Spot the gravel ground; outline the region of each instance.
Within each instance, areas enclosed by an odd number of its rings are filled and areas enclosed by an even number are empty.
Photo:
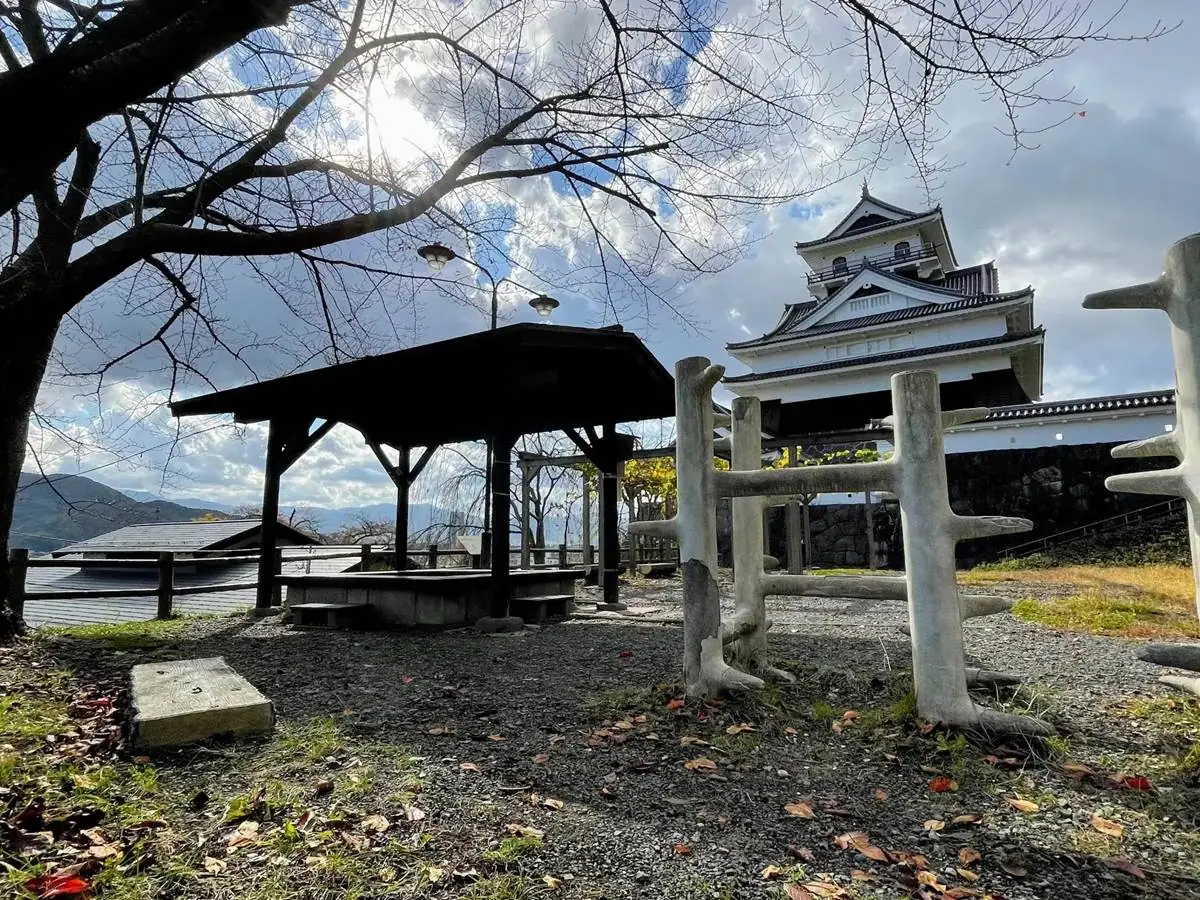
[[[680,671],[679,581],[643,581],[621,588],[632,615],[582,617],[513,636],[481,636],[467,630],[436,633],[338,632],[293,628],[274,621],[201,621],[187,643],[150,652],[101,653],[90,643],[58,639],[52,653],[84,677],[112,678],[145,659],[221,655],[275,702],[281,723],[332,715],[357,743],[419,758],[426,784],[421,801],[429,840],[424,852],[453,874],[430,895],[457,897],[508,824],[521,823],[545,831],[544,842],[513,865],[539,886],[546,875],[562,882],[551,895],[584,898],[782,897],[787,876],[815,897],[836,883],[847,897],[974,896],[1041,898],[1200,897],[1200,778],[1178,772],[1173,761],[1200,737],[1179,722],[1200,720],[1194,700],[1171,703],[1155,679],[1163,670],[1136,660],[1129,641],[1056,632],[1001,614],[965,624],[967,652],[977,666],[1027,675],[1026,689],[991,701],[1051,718],[1067,736],[1048,747],[968,745],[951,735],[928,733],[902,711],[910,661],[900,605],[782,598],[769,604],[772,649],[799,681],[751,697],[704,705],[674,703]],[[1121,827],[1119,838],[1098,831],[1093,816]],[[943,775],[955,782],[953,791],[929,789]],[[1008,800],[1030,800],[1038,809],[1020,813]],[[684,763],[703,758],[716,767],[688,768]],[[925,857],[904,865],[904,853]]]

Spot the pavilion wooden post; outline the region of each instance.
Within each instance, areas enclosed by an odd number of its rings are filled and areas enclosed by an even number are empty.
[[[279,495],[280,481],[285,467],[283,463],[284,429],[283,424],[273,419],[269,423],[263,494],[259,565],[256,593],[255,611],[261,614],[277,604],[275,600],[278,588],[276,577],[279,573],[276,569]]]
[[[158,553],[157,618],[161,620],[170,619],[173,613],[174,552],[167,551]]]
[[[592,549],[592,532],[591,489],[586,473],[582,473],[582,480],[583,491],[582,498],[581,527],[582,563],[585,567],[591,565],[593,560]]]
[[[525,569],[529,568],[530,562],[530,545],[531,541],[530,526],[530,501],[532,474],[534,471],[526,460],[520,459],[518,464],[521,486],[520,531],[520,568]]]
[[[615,424],[607,422],[604,426],[605,458],[601,473],[600,502],[602,519],[601,532],[601,561],[600,582],[605,606],[619,605],[620,544],[619,539],[618,480],[622,461],[612,445],[616,438]]]
[[[411,486],[426,465],[436,449],[436,445],[425,448],[415,463],[410,460],[411,448],[407,446],[398,446],[398,463],[392,464],[382,448],[381,443],[367,436],[367,443],[397,489],[396,514],[394,526],[394,541],[395,549],[394,570],[401,571],[408,569],[409,515],[410,507],[409,503]]]
[[[254,614],[263,615],[282,602],[277,577],[280,571],[280,555],[278,551],[278,517],[280,480],[283,474],[309,449],[325,436],[336,423],[332,420],[326,420],[313,430],[314,418],[288,420],[270,419],[268,425],[267,453],[265,465],[259,564]]]
[[[510,560],[511,538],[510,515],[511,493],[511,456],[516,437],[508,435],[496,435],[492,441],[491,486],[491,520],[492,542],[491,553],[492,613],[494,617],[500,618],[508,616],[510,599]]]
[[[802,574],[804,570],[803,547],[803,517],[801,503],[792,498],[786,505],[786,550],[788,571],[792,574]],[[795,468],[799,463],[798,447],[790,447],[789,452],[789,465]]]

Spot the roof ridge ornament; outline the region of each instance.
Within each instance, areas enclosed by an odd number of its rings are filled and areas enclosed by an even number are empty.
[[[866,199],[870,197],[869,189],[868,184],[868,180],[864,177],[862,181],[861,192],[862,199]]]

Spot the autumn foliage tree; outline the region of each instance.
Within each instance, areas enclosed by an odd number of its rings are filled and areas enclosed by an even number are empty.
[[[263,344],[274,369],[344,358],[405,337],[398,306],[427,288],[470,302],[465,286],[414,273],[413,248],[436,238],[497,260],[534,284],[589,292],[608,319],[675,307],[678,277],[721,269],[736,259],[746,241],[745,216],[855,173],[892,148],[901,148],[921,175],[936,167],[936,105],[959,82],[978,83],[997,98],[1019,143],[1021,110],[1047,100],[1040,75],[1079,41],[1106,36],[1109,23],[1089,21],[1087,4],[1057,0],[820,0],[734,4],[656,0],[477,0],[457,3],[381,0],[2,0],[0,9],[0,107],[8,127],[0,148],[0,478],[0,597],[8,594],[8,532],[31,416],[57,340],[54,374],[87,381],[155,374],[167,393],[205,384],[218,362],[251,378]],[[245,302],[226,294],[233,271],[242,272],[277,302],[271,335],[250,333]],[[92,315],[102,302],[116,306],[121,327],[106,327]],[[550,208],[531,202],[548,191],[558,198]]]

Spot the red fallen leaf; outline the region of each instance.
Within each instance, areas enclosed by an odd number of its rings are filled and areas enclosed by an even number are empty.
[[[405,685],[413,683],[414,677],[407,675],[402,676],[402,681]]]
[[[1130,860],[1123,858],[1111,858],[1104,861],[1107,865],[1112,868],[1122,871],[1139,879],[1145,879],[1145,872]]]
[[[930,791],[935,792],[945,792],[957,790],[958,784],[948,776],[940,775],[931,780],[928,786]]]
[[[1119,783],[1124,787],[1140,791],[1153,791],[1154,787],[1150,780],[1144,776],[1125,776],[1121,778]]]
[[[673,849],[675,854],[683,856],[690,855],[693,853],[692,848],[685,844],[679,843],[674,845]]]
[[[633,656],[633,652],[630,650],[623,650],[619,652],[619,658],[630,658]]]
[[[49,874],[37,877],[25,883],[24,887],[41,900],[47,900],[58,897],[77,896],[88,892],[91,887],[90,882],[76,875]]]
[[[685,701],[680,698],[671,698],[666,704],[666,708],[669,710],[676,710],[681,708],[685,705]]]

